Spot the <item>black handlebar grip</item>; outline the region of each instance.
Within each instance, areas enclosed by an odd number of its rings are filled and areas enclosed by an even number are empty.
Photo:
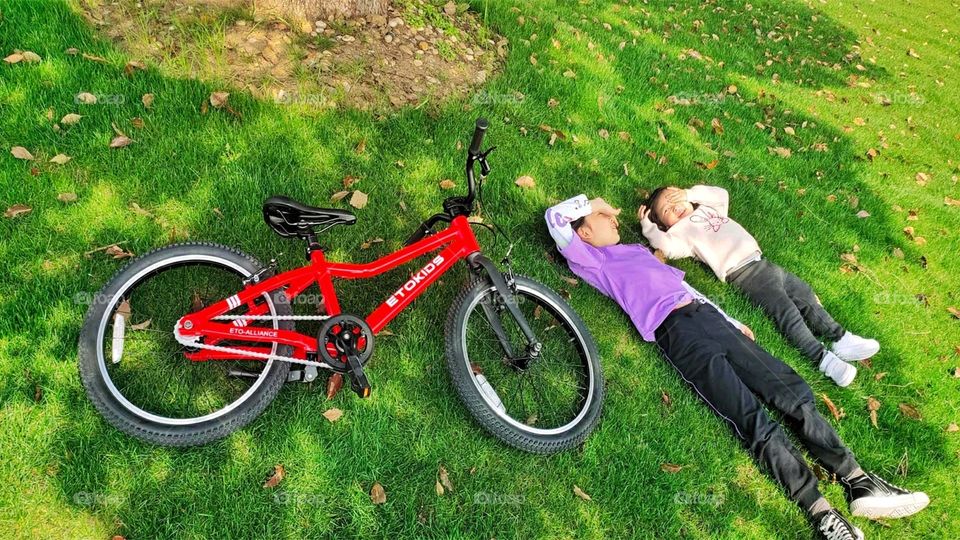
[[[472,141],[469,150],[471,154],[475,155],[479,154],[483,138],[488,125],[487,119],[481,117],[477,119]]]

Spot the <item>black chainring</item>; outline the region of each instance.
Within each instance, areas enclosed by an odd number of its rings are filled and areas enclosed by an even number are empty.
[[[349,371],[350,367],[347,361],[348,354],[355,353],[361,365],[365,364],[372,355],[374,347],[374,335],[366,321],[359,317],[348,314],[340,314],[328,318],[321,327],[318,334],[318,355],[336,371],[345,372]]]

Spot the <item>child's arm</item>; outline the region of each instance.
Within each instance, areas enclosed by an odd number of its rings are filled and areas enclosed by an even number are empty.
[[[637,213],[640,218],[641,227],[643,235],[648,239],[652,247],[660,250],[667,259],[676,259],[694,256],[693,252],[689,244],[682,238],[677,238],[671,235],[669,231],[661,231],[649,218],[649,209],[642,205]]]
[[[729,196],[727,191],[721,187],[701,185],[696,185],[686,190],[687,200],[692,203],[702,204],[716,209],[721,216],[726,217],[728,212],[729,204]]]
[[[602,261],[597,260],[598,254],[589,248],[583,240],[581,240],[570,224],[573,221],[591,214],[593,210],[592,204],[583,193],[551,207],[545,212],[545,218],[550,233],[562,255],[569,261],[584,265],[596,265]]]

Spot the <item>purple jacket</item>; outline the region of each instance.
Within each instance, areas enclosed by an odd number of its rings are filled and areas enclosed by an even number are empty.
[[[570,226],[570,222],[590,214],[593,210],[586,196],[581,194],[549,208],[545,216],[550,233],[572,271],[581,278],[618,303],[624,310],[646,341],[655,341],[654,332],[677,305],[693,300],[708,302],[705,297],[683,281],[684,272],[659,261],[645,246],[638,244],[620,244],[599,248],[590,245],[583,241]],[[727,319],[739,329],[740,323],[723,314]]]

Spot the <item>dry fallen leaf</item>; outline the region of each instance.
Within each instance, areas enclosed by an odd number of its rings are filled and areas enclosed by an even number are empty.
[[[593,499],[580,488],[576,484],[573,487],[573,493],[578,497],[586,501],[590,501]]]
[[[88,92],[80,92],[74,96],[75,103],[80,103],[88,105],[96,104],[98,100],[96,96]]]
[[[515,182],[516,185],[522,188],[531,189],[535,187],[535,181],[530,175],[524,175],[517,178]]]
[[[155,97],[153,93],[147,93],[142,96],[141,101],[145,108],[151,108],[154,102]]]
[[[714,133],[718,135],[722,135],[724,133],[724,129],[719,119],[714,117],[711,121],[711,127]]]
[[[659,468],[664,472],[673,474],[677,473],[682,470],[683,466],[671,463],[662,463]]]
[[[386,502],[386,494],[384,489],[380,483],[376,481],[373,485],[370,492],[370,496],[372,503],[376,505],[383,504]]]
[[[944,199],[944,204],[948,206],[960,206],[960,200],[949,198],[951,197],[945,196]]]
[[[76,201],[78,197],[76,193],[69,192],[66,192],[58,194],[57,199],[62,202],[67,203],[71,203]]]
[[[4,58],[4,61],[9,64],[13,64],[18,63],[24,59],[22,53],[13,53]]]
[[[128,61],[124,67],[124,73],[128,76],[132,75],[136,70],[146,70],[146,66],[143,62],[132,60]]]
[[[146,320],[140,323],[131,325],[131,329],[134,330],[144,330],[148,328],[152,322],[152,319],[146,319]]]
[[[343,374],[338,372],[333,372],[329,377],[327,382],[326,399],[329,400],[333,399],[342,387],[344,380]]]
[[[115,259],[129,258],[134,256],[134,252],[127,251],[115,244],[105,247],[104,252],[108,255]]]
[[[444,190],[448,190],[452,189],[457,186],[456,185],[452,180],[448,179],[441,180],[438,184],[440,188]]]
[[[792,152],[789,148],[781,147],[771,147],[767,149],[769,152],[777,155],[782,158],[788,158],[792,156]]]
[[[957,423],[950,423],[946,429],[946,431],[952,433],[960,431],[960,426],[957,425]]]
[[[209,99],[209,104],[215,108],[221,108],[227,104],[230,93],[222,91],[218,91],[210,94]]]
[[[66,163],[71,160],[71,157],[61,153],[50,159],[50,162],[55,164],[62,165]]]
[[[599,129],[598,134],[601,138],[605,140],[609,138],[609,133],[607,129]]]
[[[925,186],[929,182],[930,178],[929,174],[922,172],[917,172],[915,176],[915,180],[917,184],[921,186]]]
[[[70,113],[65,115],[64,115],[60,121],[61,124],[72,125],[78,123],[83,116],[75,113]]]
[[[901,403],[897,406],[903,415],[916,420],[921,420],[921,415],[919,411],[914,407],[905,403]]]
[[[368,202],[368,195],[356,189],[353,193],[348,203],[355,208],[360,209],[364,208]]]
[[[369,249],[374,244],[376,244],[384,242],[384,238],[377,237],[363,242],[361,245],[361,249]]]
[[[331,202],[336,202],[341,200],[349,194],[350,194],[350,191],[343,190],[345,191],[339,191],[335,193],[331,196]]]
[[[860,210],[856,215],[856,217],[863,219],[869,217],[870,217],[870,213],[865,210]]]
[[[323,415],[328,421],[332,423],[338,421],[343,415],[343,411],[337,408],[331,408],[322,413]]]
[[[439,481],[446,491],[453,492],[454,488],[451,481],[450,481],[448,472],[444,466],[440,465],[438,473]]]
[[[129,145],[134,142],[133,140],[128,137],[124,135],[118,135],[111,140],[109,147],[112,148],[120,148],[125,147]]]
[[[878,427],[877,420],[877,412],[881,406],[880,402],[871,396],[868,397],[867,406],[870,416],[871,424],[876,428]]]
[[[15,204],[7,209],[4,214],[4,217],[9,218],[15,218],[28,213],[32,211],[31,207],[21,204]]]
[[[15,146],[11,148],[11,153],[15,158],[25,160],[35,160],[34,156],[25,148],[21,146]]]
[[[122,315],[126,320],[130,318],[132,311],[129,300],[125,298],[118,306],[115,311],[115,315]]]
[[[845,415],[843,411],[839,410],[829,397],[825,393],[821,393],[821,398],[824,402],[837,422]]]
[[[919,59],[920,57],[918,53],[912,48],[908,48],[907,55],[913,58]]]
[[[284,468],[282,464],[276,464],[273,472],[271,475],[262,486],[264,488],[273,488],[277,486],[283,479],[285,475]]]
[[[954,316],[954,318],[960,319],[960,311],[955,307],[951,306],[947,308],[947,310],[950,314]]]

